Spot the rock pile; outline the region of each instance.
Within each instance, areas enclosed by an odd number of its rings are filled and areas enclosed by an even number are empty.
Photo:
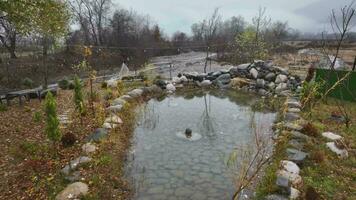
[[[196,82],[200,86],[207,86],[213,84],[221,88],[236,87],[248,91],[254,91],[262,95],[269,96],[275,94],[286,96],[292,92],[297,91],[301,89],[301,79],[297,76],[290,75],[287,70],[276,66],[269,62],[259,61],[255,61],[255,62],[231,67],[229,70],[223,70],[207,73],[209,74],[187,73],[183,74],[183,77],[187,78],[188,80]]]

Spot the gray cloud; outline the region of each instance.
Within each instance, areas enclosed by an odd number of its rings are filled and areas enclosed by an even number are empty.
[[[236,15],[242,15],[247,21],[251,21],[252,17],[256,15],[260,6],[267,8],[267,14],[274,20],[288,21],[291,27],[310,32],[319,32],[324,30],[327,26],[327,19],[330,14],[332,8],[339,8],[344,5],[348,4],[351,0],[213,0],[129,0],[113,0],[116,4],[122,7],[135,10],[140,13],[149,15],[163,28],[166,33],[171,34],[178,30],[186,32],[190,32],[190,27],[192,23],[199,21],[210,15],[216,7],[220,7],[220,12],[224,19]]]

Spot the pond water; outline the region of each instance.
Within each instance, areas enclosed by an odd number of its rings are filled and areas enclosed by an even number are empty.
[[[152,99],[142,106],[139,117],[127,166],[127,173],[134,185],[134,199],[143,200],[150,199],[154,200],[183,199],[205,200],[214,199],[230,199],[235,191],[232,172],[226,163],[228,157],[238,147],[253,144],[252,121],[268,135],[271,131],[271,127],[276,115],[270,112],[254,112],[250,106],[257,100],[254,96],[227,91],[201,91],[192,93],[176,94],[161,100]],[[188,128],[192,130],[192,137],[187,138],[184,131]]]

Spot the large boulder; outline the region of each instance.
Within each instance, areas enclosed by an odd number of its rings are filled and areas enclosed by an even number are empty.
[[[55,200],[68,200],[77,199],[87,194],[89,190],[88,185],[84,183],[80,182],[76,182],[69,185],[55,197]]]

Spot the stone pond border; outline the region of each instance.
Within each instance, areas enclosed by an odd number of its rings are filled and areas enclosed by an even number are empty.
[[[283,96],[287,98],[283,108],[283,117],[279,127],[275,131],[274,138],[278,138],[283,130],[288,130],[291,137],[289,144],[293,147],[285,149],[288,157],[281,161],[278,171],[276,171],[277,179],[276,184],[284,194],[271,194],[264,198],[270,200],[297,199],[301,194],[300,190],[303,185],[303,181],[300,175],[300,168],[304,160],[309,154],[301,150],[305,142],[310,139],[309,136],[305,135],[300,132],[303,127],[299,124],[304,121],[300,115],[302,107],[298,97],[294,95],[301,91],[301,81],[299,77],[290,75],[285,69],[274,66],[270,63],[261,61],[254,62],[233,67],[228,70],[222,70],[205,74],[189,73],[180,74],[171,81],[156,80],[155,85],[135,89],[113,100],[110,106],[107,107],[108,115],[101,128],[96,129],[92,134],[87,137],[86,142],[82,147],[82,154],[86,156],[81,156],[71,161],[62,169],[62,173],[66,176],[66,179],[74,183],[70,184],[61,192],[56,196],[56,200],[72,199],[88,193],[89,189],[87,184],[80,182],[74,182],[80,180],[80,174],[76,169],[81,165],[85,163],[91,162],[90,154],[94,152],[98,149],[92,142],[98,142],[107,136],[110,130],[115,128],[124,122],[117,115],[123,108],[126,103],[143,97],[152,96],[163,93],[170,94],[174,93],[177,88],[184,87],[188,82],[192,82],[196,85],[203,88],[214,86],[224,89],[238,86],[241,90],[256,93],[262,96]],[[118,80],[112,80],[107,81],[109,87],[115,87]],[[330,134],[323,134],[333,140],[337,136]],[[331,150],[335,146],[333,142],[327,144]],[[345,152],[340,154],[345,156]]]

